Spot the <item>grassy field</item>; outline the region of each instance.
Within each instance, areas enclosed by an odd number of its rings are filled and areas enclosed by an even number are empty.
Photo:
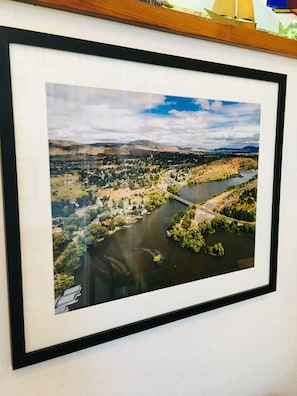
[[[237,157],[235,158],[222,159],[203,165],[199,166],[193,169],[189,178],[188,183],[193,184],[201,183],[216,180],[223,180],[232,177],[237,176],[241,171],[251,169],[257,169],[258,163],[256,159],[241,157]]]
[[[53,201],[58,200],[64,199],[68,199],[71,201],[75,201],[75,199],[82,196],[86,194],[85,188],[78,181],[78,175],[72,175],[64,175],[56,177],[51,177],[51,193],[52,197],[51,197]]]

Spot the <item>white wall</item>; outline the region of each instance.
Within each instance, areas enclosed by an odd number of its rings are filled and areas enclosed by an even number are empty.
[[[182,46],[185,56],[279,72],[288,74],[288,82],[280,221],[279,259],[277,292],[193,317],[36,365],[15,371],[11,367],[7,291],[2,198],[0,199],[0,394],[4,396],[26,395],[35,396],[69,395],[148,396],[295,396],[297,392],[297,272],[296,253],[297,237],[296,226],[297,222],[296,201],[297,185],[295,181],[297,136],[296,131],[296,99],[297,95],[296,60],[173,35],[77,15],[1,0],[0,5],[0,25],[4,25],[102,41],[128,46],[143,47],[157,51],[175,53],[175,48]]]

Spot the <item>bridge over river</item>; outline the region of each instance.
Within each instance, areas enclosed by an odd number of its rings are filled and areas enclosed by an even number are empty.
[[[218,213],[213,211],[198,204],[196,204],[186,199],[176,195],[172,194],[170,194],[172,198],[190,207],[194,205],[196,205],[196,210],[197,214],[196,216],[196,220],[200,221],[206,218],[207,218],[210,220],[216,216],[218,215]],[[235,219],[229,219],[231,221]]]
[[[180,196],[170,193],[166,190],[158,186],[154,186],[157,188],[161,191],[167,193],[165,194],[169,194],[171,198],[184,204],[190,207],[196,205],[196,206],[200,213],[200,216],[198,217],[208,218],[212,218],[216,216],[217,216],[218,213],[215,212],[202,206],[197,203],[192,202]]]
[[[172,198],[176,199],[175,200],[180,202],[188,206],[192,206],[196,204],[186,199],[176,195],[172,194],[170,194]]]
[[[196,205],[196,220],[200,221],[206,218],[210,220],[218,215],[218,213],[204,206],[199,205],[199,203],[195,203],[188,200],[177,195],[170,193],[162,188],[155,186],[155,187],[164,192],[170,195],[170,197],[190,207],[194,205]],[[231,222],[236,221],[239,226],[241,226],[246,223],[247,224],[252,224],[255,222],[250,222],[233,218],[224,215],[220,215],[222,216],[226,219]]]

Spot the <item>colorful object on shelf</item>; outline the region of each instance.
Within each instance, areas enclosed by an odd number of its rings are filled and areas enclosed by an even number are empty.
[[[256,25],[254,15],[254,8],[252,0],[215,0],[212,10],[205,9],[211,18],[219,21],[251,29],[255,29]]]
[[[169,8],[173,8],[173,7],[169,2],[168,0],[141,0],[139,1],[154,5],[160,6],[164,6]]]
[[[242,25],[254,29],[271,32],[278,34],[279,32],[280,21],[286,26],[292,22],[292,18],[295,18],[294,14],[290,13],[274,13],[271,7],[267,7],[267,0],[237,0],[239,1],[222,0],[218,2],[219,7],[230,7],[230,3],[233,8],[237,7],[239,13],[242,8],[250,8],[254,11],[252,17],[245,14],[241,16],[236,13],[237,18],[233,18],[219,15],[216,19],[220,18],[221,21],[238,25]],[[164,0],[138,0],[138,1],[167,8],[171,8],[174,10],[202,17],[209,17],[209,14],[206,13],[206,9],[212,12],[221,13],[216,11],[212,8],[218,3],[214,0],[167,0],[167,4]],[[246,21],[250,19],[252,20],[250,22]],[[233,7],[232,4],[236,4]]]
[[[267,0],[267,6],[271,8],[272,8],[275,13],[293,13],[297,15],[297,0]]]

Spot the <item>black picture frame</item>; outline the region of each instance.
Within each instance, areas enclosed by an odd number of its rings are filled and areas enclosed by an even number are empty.
[[[192,59],[169,54],[151,52],[144,49],[137,49],[5,27],[0,27],[0,128],[5,219],[12,355],[13,368],[16,369],[86,348],[194,315],[269,293],[276,290],[278,234],[281,166],[285,103],[286,75],[278,73]],[[47,316],[49,321],[65,321],[70,320],[69,329],[85,320],[82,316],[83,309],[73,311],[69,314],[57,315],[47,307],[34,311],[39,297],[37,293],[48,289],[51,296],[52,284],[51,279],[32,278],[32,283],[41,283],[31,297],[28,287],[33,269],[26,269],[28,262],[42,259],[31,247],[27,247],[27,233],[35,226],[42,241],[44,228],[32,225],[35,211],[37,218],[39,212],[43,210],[43,199],[39,200],[39,207],[34,206],[29,224],[24,201],[29,199],[26,193],[34,184],[39,182],[39,178],[24,179],[32,170],[41,169],[43,165],[30,158],[36,148],[32,147],[22,156],[19,152],[23,142],[27,139],[27,130],[19,113],[24,106],[31,106],[27,90],[19,87],[21,81],[18,76],[30,75],[29,82],[34,90],[34,81],[38,78],[26,64],[27,48],[39,54],[45,51],[56,52],[58,57],[62,54],[97,62],[103,59],[109,62],[119,62],[129,69],[132,64],[140,68],[149,66],[148,69],[165,70],[181,79],[191,79],[194,72],[210,79],[210,85],[213,85],[212,78],[223,77],[234,85],[234,92],[240,92],[244,84],[251,85],[255,91],[253,95],[257,97],[267,90],[269,97],[263,96],[261,105],[261,139],[259,155],[266,164],[259,171],[259,177],[264,171],[265,183],[261,188],[261,202],[266,202],[265,215],[261,212],[263,205],[257,208],[258,243],[260,254],[254,267],[255,271],[261,269],[245,285],[236,288],[233,281],[227,279],[219,293],[193,302],[195,296],[175,305],[164,303],[162,307],[137,316],[136,312],[142,303],[137,301],[139,294],[133,297],[134,305],[130,308],[131,298],[121,299],[119,304],[126,304],[132,318],[113,323],[107,323],[102,329],[93,324],[81,334],[79,328],[76,336],[68,335],[55,341],[43,340],[50,328],[40,334],[40,346],[35,346],[34,336],[43,322],[43,315]],[[170,299],[171,286],[161,290],[145,293],[147,300],[157,293],[158,297],[154,301]],[[104,314],[108,316],[110,303],[114,306],[110,316],[115,316],[119,309],[117,300],[86,308],[92,310],[104,306]],[[199,280],[183,284],[183,291],[191,286],[191,293],[197,287]],[[44,217],[48,218],[46,235],[51,234],[51,225],[50,212],[46,211]],[[216,289],[225,280],[224,276],[213,276],[210,281],[216,280]],[[56,322],[53,326],[57,332],[63,333],[65,326],[59,327]],[[86,70],[78,61],[81,75],[87,76]],[[237,271],[244,279],[248,271]],[[31,118],[27,125],[33,126],[36,120]],[[53,269],[46,269],[44,273],[48,274]],[[49,60],[49,69],[54,62]],[[31,335],[31,324],[35,328]],[[29,244],[35,241],[29,237]],[[265,232],[265,244],[262,238]],[[20,52],[14,53],[15,47]],[[29,165],[29,170],[22,170]],[[268,217],[266,224],[263,217]],[[41,136],[47,132],[40,131]],[[239,81],[239,89],[235,88]],[[161,93],[165,90],[161,86]]]

